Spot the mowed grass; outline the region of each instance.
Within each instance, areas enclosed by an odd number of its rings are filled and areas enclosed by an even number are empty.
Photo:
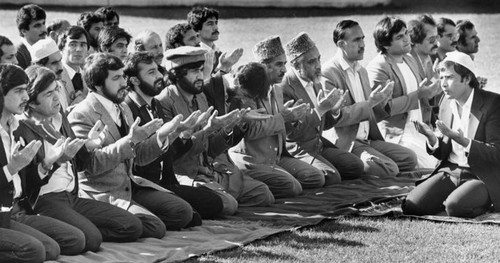
[[[343,219],[325,221],[319,225],[277,235],[242,247],[189,260],[189,262],[500,262],[500,228],[494,225],[455,224],[399,219],[375,218],[341,218]],[[251,49],[256,42],[271,35],[279,35],[284,43],[300,32],[306,31],[316,43],[325,61],[335,54],[336,48],[332,42],[332,31],[336,23],[343,19],[354,19],[360,23],[366,36],[366,47],[365,58],[362,64],[366,65],[376,54],[372,34],[375,24],[382,18],[383,14],[346,14],[341,16],[298,18],[291,15],[287,18],[231,19],[225,19],[222,12],[219,27],[221,34],[217,44],[224,52],[241,46],[245,51],[239,65],[253,60]],[[499,68],[500,54],[497,47],[500,42],[500,31],[497,26],[500,19],[500,14],[470,14],[466,13],[454,14],[442,13],[438,14],[430,12],[435,18],[443,16],[456,20],[465,18],[474,21],[481,38],[480,50],[476,57],[476,66],[479,75],[488,78],[487,90],[500,92],[500,76],[497,72]],[[130,16],[122,16],[121,25],[133,36],[146,28],[158,32],[162,38],[170,27],[184,21],[178,20]],[[5,35],[15,42],[19,39],[15,23],[16,10],[0,10],[0,34]],[[57,18],[64,18],[75,24],[78,13],[72,12],[54,12],[48,6],[48,21]],[[399,16],[407,20],[413,18],[416,14],[404,13]],[[178,14],[174,15],[165,13],[165,17],[180,17]]]

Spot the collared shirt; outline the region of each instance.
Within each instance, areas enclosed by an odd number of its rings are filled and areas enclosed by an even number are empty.
[[[454,100],[453,101],[450,106],[451,106],[453,116],[452,129],[455,130],[461,129],[465,137],[467,137],[469,133],[469,123],[471,112],[471,107],[474,95],[474,88],[466,102],[463,106],[461,116],[458,112],[458,101]],[[463,167],[469,167],[468,161],[466,153],[470,151],[471,142],[465,147],[464,147],[456,142],[457,141],[452,140],[452,151],[449,156],[448,160],[453,163],[455,163]],[[468,139],[473,139],[472,137]]]
[[[471,108],[474,95],[474,91],[473,89],[462,109],[462,113],[461,117],[458,113],[458,102],[454,99],[450,104],[453,116],[453,120],[450,128],[454,130],[462,129],[463,135],[470,140],[468,145],[464,147],[453,140],[451,141],[452,145],[452,150],[447,160],[458,165],[462,167],[470,167],[468,163],[467,155],[470,151],[471,143],[472,138],[468,138],[469,128],[469,122],[471,114]],[[436,150],[438,146],[438,142],[434,145],[430,145],[427,140],[427,144],[430,150],[432,151]]]
[[[293,68],[292,68],[298,79],[307,93],[309,97],[312,102],[314,107],[314,111],[315,111],[319,119],[322,117],[317,109],[318,107],[318,105],[316,93],[314,89],[314,85],[313,81],[307,81],[301,78],[298,72]]]
[[[77,72],[80,72],[80,74],[82,70],[78,66],[78,71],[76,71],[71,67],[67,64],[63,62],[62,64],[65,69],[67,72],[69,76],[70,80],[72,80],[74,76]]]
[[[41,187],[39,195],[41,196],[45,194],[52,193],[65,192],[71,192],[75,187],[76,183],[75,181],[76,177],[73,172],[72,165],[70,161],[61,164],[52,174],[47,184]],[[51,119],[50,122],[55,130],[60,131],[62,124],[62,115],[59,113]],[[45,155],[53,155],[54,149],[54,145],[45,140],[44,139],[43,144]],[[36,124],[40,125],[44,129],[46,133],[51,134],[51,133],[45,130],[44,126],[40,121],[35,119]],[[39,169],[39,173],[41,176],[41,172]]]
[[[397,63],[397,65],[400,71],[403,76],[403,79],[406,86],[406,94],[413,92],[418,90],[418,85],[416,77],[406,62],[402,62],[404,63]],[[422,116],[420,108],[420,101],[418,109],[411,110],[408,112],[407,125],[414,126],[412,122],[410,121],[415,120],[422,121]],[[405,129],[406,131],[406,126]]]
[[[112,119],[117,125],[121,127],[121,123],[120,110],[117,104],[112,102],[112,101],[97,93],[94,93],[99,102],[103,105],[106,110],[110,115]]]
[[[21,37],[20,40],[26,47],[30,54],[30,56],[35,57],[31,54],[33,53],[32,49],[32,45],[27,42],[27,40],[23,37]]]
[[[366,101],[359,73],[359,71],[362,67],[358,62],[354,62],[351,66],[342,56],[339,61],[342,68],[347,74],[348,78],[346,81],[348,81],[352,87],[354,100],[356,103]],[[369,132],[369,121],[360,122],[356,138],[358,139],[365,140],[368,138]]]
[[[8,162],[11,162],[12,155],[16,142],[14,139],[13,132],[18,128],[19,124],[18,120],[12,115],[7,122],[10,128],[10,133],[6,131],[2,125],[0,125],[0,134],[4,148],[6,157]],[[13,181],[14,188],[15,192],[14,198],[20,197],[22,190],[21,181],[20,177],[18,173],[11,174],[8,169],[6,164],[3,168],[7,181],[9,182]]]
[[[207,81],[211,78],[216,57],[215,54],[219,49],[214,43],[211,47],[202,42],[200,42],[200,47],[209,51],[205,53],[205,60],[203,74],[204,72],[204,80]]]
[[[152,120],[155,119],[154,115],[150,108],[151,107],[146,107],[147,103],[141,96],[134,91],[129,91],[128,95],[133,102],[139,107],[137,108],[145,107]],[[161,149],[165,151],[167,150],[169,145],[169,141],[168,136],[163,143],[161,142],[159,136],[156,136],[158,145]]]

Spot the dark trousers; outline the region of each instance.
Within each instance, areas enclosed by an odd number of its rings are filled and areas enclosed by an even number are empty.
[[[416,187],[407,197],[402,207],[404,213],[412,215],[431,215],[436,214],[445,210],[449,216],[464,217],[475,217],[486,212],[491,204],[487,189],[484,183],[471,173],[470,168],[464,168],[452,163],[447,163],[440,168],[436,173]]]
[[[223,204],[222,200],[217,193],[211,190],[203,188],[198,187],[194,187],[182,185],[169,185],[163,187],[173,192],[180,197],[189,203],[195,211],[199,213],[203,219],[212,219],[221,213],[223,208]]]
[[[142,225],[140,221],[137,217],[125,210],[107,203],[89,199],[80,198],[68,192],[62,192],[58,193],[50,193],[39,197],[35,209],[36,213],[54,218],[67,223],[79,229],[84,233],[86,242],[85,249],[94,252],[98,251],[102,241],[121,242],[129,242],[137,240],[142,235]]]
[[[0,228],[0,262],[15,262],[38,263],[45,261],[46,255],[45,245],[41,241],[45,239],[52,243],[58,249],[58,244],[49,237],[38,231],[28,226],[15,222],[11,222],[16,229],[24,228],[24,231],[17,231],[12,229]],[[34,235],[29,234],[25,232],[30,232]]]

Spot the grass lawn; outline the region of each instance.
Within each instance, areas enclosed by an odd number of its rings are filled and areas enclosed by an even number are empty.
[[[500,229],[496,225],[453,224],[401,219],[373,218],[343,218],[335,221],[326,221],[317,226],[281,234],[243,247],[190,260],[189,262],[369,262],[500,262]],[[238,47],[244,48],[245,52],[240,62],[245,63],[253,60],[251,49],[256,42],[270,35],[280,35],[284,44],[299,32],[306,31],[317,44],[324,61],[334,55],[336,49],[331,41],[333,26],[342,19],[354,19],[360,23],[366,36],[366,46],[365,60],[361,63],[365,65],[376,55],[372,34],[375,25],[382,15],[365,12],[341,14],[337,11],[333,16],[309,17],[295,17],[291,12],[289,17],[273,18],[244,19],[238,18],[224,19],[223,13],[219,24],[221,35],[217,44],[225,51]],[[493,12],[485,13],[468,13],[463,11],[455,13],[433,13],[431,9],[426,11],[437,17],[445,16],[455,20],[467,18],[473,21],[481,39],[480,50],[476,57],[476,64],[478,75],[488,78],[487,89],[500,93],[500,75],[496,73],[499,68],[500,54],[497,49],[500,42],[500,31],[497,27],[500,20],[500,15]],[[152,29],[163,37],[170,27],[183,21],[178,19],[162,18],[157,11],[150,17],[126,15],[121,16],[121,25],[133,35],[145,29]],[[0,33],[18,43],[18,35],[15,23],[16,10],[0,10]],[[78,12],[53,11],[48,7],[48,21],[57,18],[64,18],[75,24]],[[388,9],[387,14],[399,14],[402,18],[407,20],[417,16],[408,11],[399,12]],[[183,14],[168,12],[178,12],[183,9],[163,9],[166,13],[163,17],[183,17]]]

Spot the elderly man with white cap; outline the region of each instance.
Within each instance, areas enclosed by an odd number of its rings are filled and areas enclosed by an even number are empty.
[[[439,213],[445,210],[448,216],[467,217],[475,217],[489,211],[492,204],[496,211],[500,207],[500,181],[497,173],[500,168],[500,105],[500,95],[480,89],[475,73],[475,67],[471,58],[467,55],[457,51],[449,53],[439,68],[441,87],[445,95],[440,105],[439,120],[435,123],[440,135],[435,134],[429,126],[420,122],[415,122],[418,131],[426,136],[428,152],[440,160],[440,164],[431,175],[417,186],[408,196],[402,207],[405,214],[420,215],[430,215]]]
[[[48,68],[55,73],[56,79],[59,85],[64,87],[64,84],[61,80],[62,75],[63,71],[62,58],[62,54],[57,45],[55,41],[51,38],[45,38],[35,43],[31,48],[31,52],[32,62],[37,65],[43,66]],[[60,97],[61,108],[64,110],[68,109],[69,103],[67,99],[66,89],[63,88],[59,89]]]
[[[239,205],[252,206],[266,206],[274,202],[274,198],[268,188],[263,184],[243,174],[231,161],[224,163],[219,163],[217,157],[225,152],[229,147],[233,146],[233,140],[238,140],[233,133],[233,128],[240,122],[245,111],[235,110],[217,117],[217,111],[210,107],[206,97],[203,93],[204,85],[203,68],[206,50],[199,47],[184,46],[169,50],[165,53],[169,79],[171,84],[155,97],[159,102],[165,114],[164,120],[168,121],[178,114],[189,117],[193,112],[202,111],[199,123],[193,130],[192,134],[183,134],[179,137],[187,144],[192,144],[189,150],[179,153],[173,164],[175,173],[180,184],[210,188],[217,192],[223,201],[223,215],[230,215],[235,213]]]
[[[345,96],[344,92],[334,87],[331,91],[326,91],[321,76],[321,66],[319,50],[306,33],[300,33],[286,44],[286,55],[292,66],[292,70],[287,72],[284,79],[279,85],[283,92],[285,101],[291,100],[295,101],[302,100],[310,105],[313,110],[309,111],[303,119],[295,123],[293,129],[287,130],[287,149],[293,156],[306,162],[321,170],[325,175],[325,185],[337,183],[342,179],[355,179],[364,173],[364,163],[355,155],[339,148],[322,136],[323,130],[332,128],[342,116],[341,110]]]

